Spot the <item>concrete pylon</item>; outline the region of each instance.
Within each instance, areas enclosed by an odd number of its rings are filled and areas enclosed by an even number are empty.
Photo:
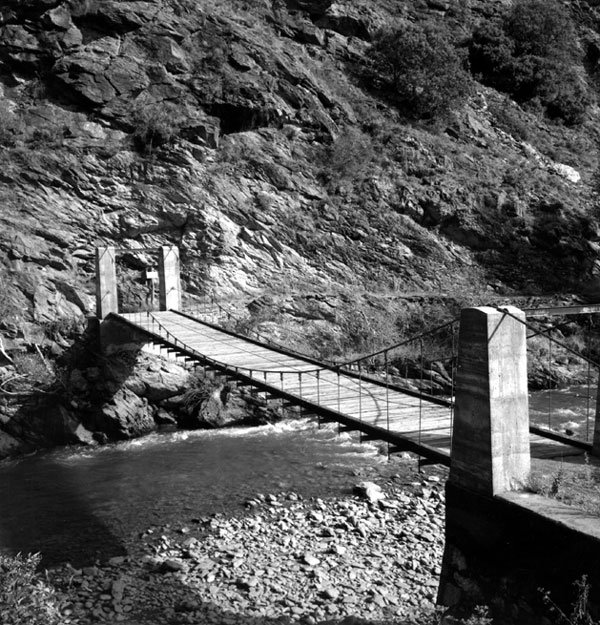
[[[116,251],[114,247],[97,247],[95,259],[96,267],[96,314],[99,319],[103,319],[111,312],[118,313],[118,298],[116,268]]]
[[[466,308],[461,312],[455,408],[450,477],[450,482],[465,489],[490,496],[506,491],[518,489],[528,478],[530,470],[529,421],[528,406],[526,341],[525,314],[517,308],[506,307],[507,314],[490,307]]]
[[[172,246],[164,246],[160,248],[158,265],[159,281],[159,308],[161,311],[168,310],[179,310],[181,306],[180,264],[178,247]]]
[[[595,416],[594,432],[592,449],[591,454],[596,457],[600,457],[600,376],[598,380],[597,396]]]

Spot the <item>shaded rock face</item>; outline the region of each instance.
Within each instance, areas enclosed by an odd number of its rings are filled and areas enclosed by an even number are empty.
[[[284,6],[257,5],[253,14],[174,1],[9,1],[0,6],[0,102],[6,123],[1,140],[8,144],[0,175],[0,200],[8,208],[0,214],[0,283],[8,283],[1,318],[36,324],[93,312],[93,246],[98,242],[132,246],[177,243],[183,252],[185,288],[191,292],[213,291],[220,297],[253,297],[266,289],[330,292],[340,289],[355,294],[357,284],[402,291],[441,289],[440,275],[450,289],[486,289],[490,273],[520,284],[517,273],[536,266],[541,282],[576,285],[582,268],[591,269],[594,252],[577,241],[590,238],[583,213],[570,210],[590,196],[577,167],[545,157],[538,148],[501,131],[491,111],[498,107],[498,94],[485,89],[443,129],[402,126],[394,113],[359,84],[365,53],[376,29],[399,17],[423,20],[443,19],[458,29],[464,28],[444,2],[394,9],[386,4],[291,0]],[[556,230],[561,256],[554,272],[541,271],[549,259],[548,230],[536,189],[525,187],[514,173],[524,169],[572,212],[569,227]],[[134,286],[122,285],[138,308],[147,297],[141,276],[145,261],[132,254],[121,267]],[[156,136],[176,138],[163,148]]]
[[[218,377],[191,372],[176,362],[129,350],[109,354],[101,366],[94,364],[84,369],[73,369],[61,388],[51,393],[30,393],[27,402],[0,405],[0,458],[25,451],[57,445],[79,444],[92,445],[140,437],[158,429],[177,427],[191,429],[224,427],[236,424],[262,424],[282,418],[279,411],[266,407],[264,400],[247,391],[239,392]]]

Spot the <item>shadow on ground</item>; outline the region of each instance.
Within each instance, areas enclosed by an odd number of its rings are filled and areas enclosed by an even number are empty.
[[[67,561],[77,567],[92,564],[96,559],[105,560],[114,556],[125,555],[125,548],[121,541],[92,511],[86,500],[83,484],[74,482],[68,466],[59,462],[44,462],[44,471],[41,475],[35,456],[3,467],[0,476],[0,500],[2,504],[2,513],[0,517],[0,544],[5,552],[13,555],[17,553],[42,552],[42,566],[46,567]]]

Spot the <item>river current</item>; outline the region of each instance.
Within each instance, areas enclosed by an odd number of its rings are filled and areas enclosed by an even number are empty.
[[[46,564],[63,561],[83,564],[126,553],[142,532],[153,528],[156,532],[166,525],[179,529],[217,513],[235,514],[242,512],[245,501],[259,494],[294,492],[304,497],[329,497],[344,495],[360,480],[381,472],[388,459],[374,445],[360,444],[356,435],[338,434],[335,426],[318,427],[314,421],[302,419],[264,427],[158,433],[133,441],[93,448],[62,448],[0,463],[0,553],[42,552]],[[566,389],[537,392],[530,397],[531,422],[586,439],[586,433],[593,430],[593,418],[587,421],[586,414],[594,415],[596,388],[572,387]]]
[[[47,564],[65,560],[83,564],[124,554],[141,533],[152,527],[156,531],[168,524],[173,528],[182,528],[215,513],[235,514],[243,510],[244,502],[258,494],[293,492],[305,497],[339,496],[350,491],[353,485],[387,463],[386,456],[379,453],[376,446],[359,443],[358,439],[347,434],[338,435],[335,427],[330,425],[321,429],[311,420],[295,420],[273,426],[248,428],[157,433],[132,441],[95,448],[64,448],[0,463],[0,552],[9,553],[41,551]]]

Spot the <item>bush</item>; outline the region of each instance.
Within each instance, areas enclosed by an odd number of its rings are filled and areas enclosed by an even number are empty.
[[[435,118],[462,104],[471,91],[471,79],[464,66],[464,60],[442,29],[429,26],[424,28],[407,23],[397,28],[379,31],[368,53],[372,74],[385,90],[389,91],[408,115],[418,118]]]
[[[474,32],[469,51],[472,70],[481,81],[490,86],[509,94],[520,103],[528,103],[534,108],[540,106],[549,117],[560,119],[569,125],[581,123],[592,100],[578,64],[575,29],[568,11],[556,0],[518,0],[501,22],[484,24]]]
[[[21,353],[15,355],[13,359],[19,382],[17,390],[47,389],[52,385],[55,380],[55,376],[53,372],[40,354],[28,353]]]
[[[12,625],[56,625],[70,622],[60,616],[60,606],[52,589],[40,579],[36,572],[41,559],[40,554],[24,556],[18,555],[14,558],[6,556],[0,554],[0,622]]]
[[[174,144],[180,133],[183,122],[183,116],[175,105],[167,103],[147,106],[135,114],[133,137],[136,148],[141,152],[151,154],[155,148]]]
[[[527,123],[522,118],[517,107],[508,97],[500,103],[490,103],[489,109],[493,116],[498,127],[518,140],[527,141],[529,137],[529,131]]]
[[[337,182],[344,180],[360,181],[368,175],[375,158],[375,150],[371,138],[356,128],[349,127],[342,130],[327,152],[323,172],[328,177]]]
[[[505,31],[514,42],[516,56],[533,55],[542,57],[569,60],[575,56],[575,47],[576,35],[572,20],[566,8],[556,0],[518,0],[513,6],[505,21]]]
[[[6,102],[0,102],[0,146],[7,147],[14,147],[18,138],[22,136],[25,130],[25,126],[19,114],[12,109]]]

